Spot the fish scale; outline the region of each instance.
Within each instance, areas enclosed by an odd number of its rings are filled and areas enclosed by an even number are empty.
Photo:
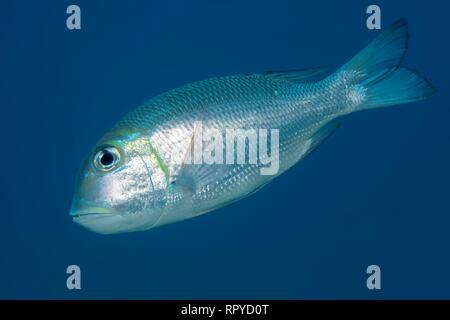
[[[205,129],[214,128],[222,132],[227,128],[255,128],[280,129],[279,149],[280,153],[280,174],[299,160],[306,152],[301,150],[314,131],[320,128],[319,124],[324,122],[324,117],[330,119],[336,115],[336,103],[319,113],[312,111],[322,104],[329,102],[323,92],[327,83],[302,84],[297,86],[295,95],[290,92],[293,82],[264,75],[240,75],[211,79],[182,87],[157,98],[158,100],[144,105],[127,116],[119,125],[151,128],[147,133],[151,141],[162,154],[173,154],[174,145],[181,142],[188,147],[193,135],[193,123],[200,120]],[[222,165],[220,176],[199,188],[190,198],[188,204],[200,212],[216,206],[223,201],[223,194],[227,194],[226,201],[232,201],[237,195],[250,193],[276,176],[261,176],[260,165]],[[155,119],[161,114],[151,112],[155,109],[164,109],[171,108],[164,113],[174,115],[161,122]],[[170,159],[166,159],[172,176],[177,176],[179,173]],[[181,128],[185,128],[183,138],[177,138]],[[168,206],[172,199],[168,193]],[[194,94],[196,99],[189,99]],[[221,99],[216,98],[219,92]]]

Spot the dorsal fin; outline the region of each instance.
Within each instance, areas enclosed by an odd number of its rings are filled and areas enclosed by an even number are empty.
[[[315,82],[323,79],[333,73],[333,68],[325,66],[321,66],[323,67],[319,67],[303,69],[284,71],[269,71],[262,73],[264,75],[276,78],[281,79],[295,83],[306,83]]]

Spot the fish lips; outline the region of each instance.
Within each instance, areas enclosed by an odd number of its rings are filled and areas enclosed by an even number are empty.
[[[74,208],[72,207],[69,214],[75,219],[85,216],[93,216],[97,215],[100,216],[111,215],[116,214],[113,210],[105,208],[99,207],[90,207],[79,209]]]
[[[120,232],[120,227],[123,223],[123,217],[112,209],[105,208],[99,207],[91,207],[79,208],[73,207],[70,211],[70,215],[73,219],[74,222],[82,226],[91,231],[102,234],[109,234],[116,233]]]

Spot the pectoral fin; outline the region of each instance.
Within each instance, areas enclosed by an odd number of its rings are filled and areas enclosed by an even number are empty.
[[[179,173],[174,179],[172,183],[172,187],[181,188],[187,192],[194,194],[200,190],[203,186],[212,185],[218,183],[225,178],[230,171],[231,167],[230,165],[222,164],[184,164]]]

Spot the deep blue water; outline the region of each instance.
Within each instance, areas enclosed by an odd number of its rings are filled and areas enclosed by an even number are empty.
[[[449,192],[450,168],[449,49],[447,19],[450,6],[442,1],[376,1],[382,10],[383,28],[403,16],[410,23],[411,41],[405,64],[419,70],[438,88],[438,93],[428,100],[413,104],[358,113],[345,118],[341,127],[318,151],[253,196],[198,218],[145,232],[106,236],[90,232],[73,223],[68,215],[76,173],[82,160],[101,135],[126,113],[153,96],[185,83],[215,76],[327,65],[341,66],[379,32],[366,29],[366,8],[372,1],[222,1],[42,1],[3,1],[0,6],[0,92],[2,143],[0,249],[0,298],[143,298],[156,299],[179,298],[282,298],[297,299],[320,298],[450,298],[450,211]],[[66,7],[74,2],[82,8],[82,30],[69,32],[66,27]],[[82,290],[66,289],[66,266],[78,264],[82,271]],[[380,265],[382,289],[369,291],[366,286],[366,267],[372,264]]]

